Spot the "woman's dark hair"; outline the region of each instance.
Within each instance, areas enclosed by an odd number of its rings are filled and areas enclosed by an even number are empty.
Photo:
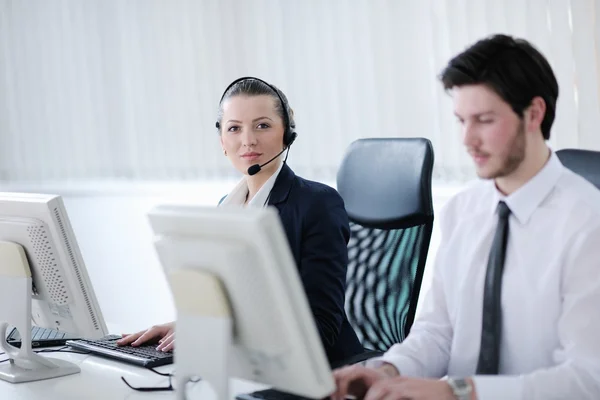
[[[220,101],[217,116],[217,128],[221,125],[223,113],[223,103],[228,99],[237,96],[251,96],[268,95],[273,98],[276,112],[282,119],[285,129],[292,131],[295,127],[295,123],[292,110],[289,105],[287,98],[283,92],[274,86],[255,78],[244,78],[233,83],[224,93]]]
[[[530,106],[533,99],[538,96],[545,100],[546,110],[541,126],[542,133],[545,140],[550,139],[550,130],[555,118],[556,104],[559,92],[558,84],[552,69],[545,57],[533,46],[526,40],[499,34],[480,40],[450,60],[448,64],[442,72],[440,78],[446,90],[465,85],[476,84],[484,84],[496,92],[505,102],[509,104],[517,115],[522,118],[525,109]]]

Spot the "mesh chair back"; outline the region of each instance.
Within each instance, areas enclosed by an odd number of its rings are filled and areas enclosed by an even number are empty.
[[[433,151],[430,141],[422,138],[389,138],[383,139],[361,139],[351,144],[345,156],[338,174],[337,187],[344,200],[351,223],[351,237],[348,248],[349,262],[346,296],[346,310],[349,320],[366,349],[384,351],[394,344],[399,343],[407,336],[414,318],[433,225],[433,211],[431,189],[431,179],[433,164]]]

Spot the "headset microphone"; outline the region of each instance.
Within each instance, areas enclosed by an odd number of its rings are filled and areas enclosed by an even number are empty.
[[[256,174],[261,171],[263,167],[267,165],[273,161],[277,158],[285,151],[289,148],[289,147],[290,146],[286,147],[274,157],[265,163],[263,164],[255,164],[249,167],[247,171],[248,175],[252,176]]]

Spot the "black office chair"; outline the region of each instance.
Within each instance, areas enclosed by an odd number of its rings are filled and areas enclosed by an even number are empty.
[[[576,149],[564,149],[556,151],[556,154],[565,167],[580,175],[590,182],[600,190],[600,151],[596,151]]]
[[[433,227],[433,212],[431,182],[434,154],[430,141],[423,138],[382,138],[378,139],[361,139],[352,143],[347,151],[337,176],[337,188],[343,199],[351,222],[351,237],[348,247],[349,261],[346,296],[346,310],[349,320],[367,352],[350,363],[358,362],[384,352],[393,344],[402,342],[409,332],[414,318]]]

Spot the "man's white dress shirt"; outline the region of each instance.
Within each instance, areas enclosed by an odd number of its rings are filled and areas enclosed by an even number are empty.
[[[493,181],[481,181],[450,200],[440,215],[442,240],[435,264],[432,285],[424,300],[422,311],[404,342],[393,346],[383,357],[371,363],[375,365],[384,361],[392,364],[405,376],[440,378],[444,376],[467,377],[475,375],[480,347],[484,280],[488,258],[497,222],[496,208],[499,200],[505,200],[511,211],[502,289],[502,331],[499,376],[473,376],[479,400],[502,399],[544,400],[555,399],[600,399],[600,192],[589,183],[563,166],[554,152],[539,174],[507,198],[498,192]]]

